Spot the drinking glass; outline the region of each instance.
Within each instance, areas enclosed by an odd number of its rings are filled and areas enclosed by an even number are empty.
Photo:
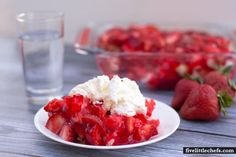
[[[19,14],[16,18],[17,20],[19,46],[19,50],[21,54],[22,58],[24,76],[26,91],[29,103],[35,105],[42,105],[46,103],[50,100],[55,97],[59,97],[62,95],[63,81],[63,71],[64,49],[63,37],[64,35],[64,17],[63,13],[51,11],[43,11],[41,12],[28,12]]]

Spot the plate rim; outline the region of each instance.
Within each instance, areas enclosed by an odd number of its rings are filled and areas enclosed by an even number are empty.
[[[38,110],[34,117],[34,124],[37,130],[42,134],[48,138],[54,141],[64,144],[72,146],[81,148],[105,150],[106,150],[125,149],[130,148],[138,147],[147,145],[155,143],[164,139],[168,137],[174,133],[178,128],[180,125],[180,118],[177,112],[171,107],[165,103],[161,101],[154,99],[155,102],[164,106],[171,110],[177,119],[177,124],[169,133],[162,136],[156,139],[153,139],[137,143],[131,144],[122,145],[108,146],[101,146],[82,144],[73,142],[69,142],[59,138],[56,138],[45,132],[41,129],[40,124],[38,121],[40,117],[41,116],[39,116],[41,112],[45,112],[44,110],[44,106]],[[58,134],[57,136],[59,137]]]

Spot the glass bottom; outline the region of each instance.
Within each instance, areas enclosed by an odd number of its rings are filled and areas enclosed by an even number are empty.
[[[50,89],[33,89],[28,88],[26,89],[28,102],[32,107],[30,108],[34,109],[38,109],[45,105],[46,104],[51,100],[55,98],[59,98],[62,97],[63,93],[62,95],[62,87],[58,88]]]

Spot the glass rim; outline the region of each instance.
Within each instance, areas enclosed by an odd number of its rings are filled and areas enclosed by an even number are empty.
[[[16,15],[16,19],[17,21],[22,23],[27,22],[43,22],[54,21],[59,19],[63,19],[64,15],[64,13],[59,11],[31,11],[27,12],[23,12]]]

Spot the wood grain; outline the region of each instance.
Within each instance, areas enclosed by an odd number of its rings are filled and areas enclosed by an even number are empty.
[[[182,149],[186,146],[236,146],[236,107],[235,105],[230,109],[227,117],[223,117],[216,122],[208,123],[192,122],[181,120],[181,125],[177,132],[168,138],[160,142],[150,145],[142,147],[130,149],[116,150],[104,151],[106,150],[96,150],[82,149],[63,145],[53,141],[45,137],[36,130],[33,124],[33,118],[35,113],[27,103],[24,91],[24,87],[20,57],[18,53],[13,49],[14,45],[8,43],[7,46],[3,46],[6,53],[0,53],[0,74],[0,99],[1,97],[0,106],[0,157],[20,157],[24,156],[35,157],[49,157],[53,156],[58,157],[60,156],[65,157],[71,156],[86,157],[84,156],[95,157],[101,156],[104,157],[108,156],[119,157],[140,157],[175,156],[183,156]],[[67,46],[65,51],[64,85],[65,83],[64,93],[66,93],[75,85],[100,74],[96,66],[95,59],[93,56],[83,56],[76,54],[71,46]],[[166,103],[170,104],[172,92],[166,91],[151,91],[142,86],[142,91],[145,96],[155,98]],[[0,43],[0,47],[5,43]],[[224,155],[215,155],[219,157]],[[235,155],[227,155],[231,157]]]

